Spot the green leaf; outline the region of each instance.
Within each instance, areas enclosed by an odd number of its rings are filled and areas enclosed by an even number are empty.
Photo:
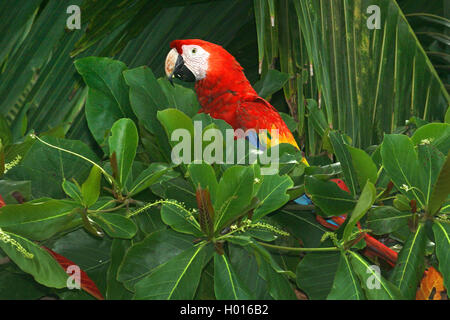
[[[394,300],[403,299],[403,298],[398,288],[388,281],[380,274],[378,266],[370,264],[358,254],[352,251],[349,251],[349,258],[353,271],[358,275],[359,279],[366,296],[370,300]]]
[[[292,210],[280,210],[270,218],[278,223],[296,239],[301,240],[305,247],[312,248],[318,247],[320,245],[323,234],[329,230],[327,229],[317,222],[316,218],[316,214],[307,211],[300,212],[302,211],[295,212]]]
[[[131,241],[127,240],[118,239],[114,239],[112,243],[111,250],[111,262],[108,269],[107,274],[107,288],[105,298],[108,300],[129,300],[132,296],[132,292],[125,289],[124,284],[117,280],[118,270],[128,249],[129,249],[131,245]]]
[[[310,196],[314,204],[320,208],[325,216],[334,216],[349,212],[351,210],[356,206],[356,202],[349,193],[339,188],[334,182],[328,181],[329,182],[322,181],[312,176],[305,176],[305,186],[307,194]]]
[[[173,229],[177,231],[182,233],[191,234],[197,236],[203,236],[203,233],[198,222],[190,211],[185,208],[180,204],[176,202],[172,202],[168,203],[167,202],[162,205],[161,212],[161,217],[164,223],[168,225]]]
[[[146,129],[150,132],[155,135],[159,146],[169,155],[170,153],[169,145],[164,135],[164,130],[157,118],[157,112],[165,109],[169,107],[168,101],[164,93],[156,79],[151,69],[146,66],[139,67],[129,70],[125,70],[123,73],[126,83],[130,88],[129,93],[131,106],[136,116]]]
[[[228,243],[229,260],[233,269],[243,284],[250,292],[254,299],[263,300],[268,300],[272,299],[268,291],[266,282],[259,274],[258,267],[258,263],[252,250],[247,250],[240,244],[234,244]],[[245,245],[251,244],[251,240],[248,240]]]
[[[269,213],[274,211],[278,209],[288,202],[290,198],[288,194],[287,195],[287,190],[293,187],[293,181],[286,175],[281,176],[277,175],[266,175],[262,177],[262,181],[257,193],[256,196],[258,198],[259,202],[253,213],[253,220],[257,220],[260,219]]]
[[[363,150],[346,145],[347,149],[351,155],[352,161],[353,166],[357,177],[358,183],[361,188],[365,185],[368,180],[375,185],[377,181],[377,168],[371,157]]]
[[[135,286],[136,291],[133,298],[140,300],[192,300],[199,284],[202,268],[205,263],[207,255],[207,251],[204,245],[198,245],[184,251],[158,267],[150,274],[138,282]]]
[[[0,299],[5,300],[37,300],[47,295],[49,290],[48,288],[36,283],[32,277],[27,274],[20,272],[21,273],[16,272],[19,270],[8,270],[7,268],[3,268],[0,272]]]
[[[416,145],[424,143],[433,145],[438,149],[444,154],[448,154],[450,147],[450,124],[446,123],[429,123],[417,129],[411,137],[412,142]]]
[[[312,99],[307,99],[308,116],[312,126],[319,136],[323,138],[328,128],[328,123],[327,123],[323,109],[319,109],[316,101]]]
[[[211,165],[204,163],[200,164],[189,164],[188,169],[189,176],[192,182],[195,189],[199,186],[204,190],[208,190],[212,201],[214,203],[218,186],[218,181],[217,183],[216,175],[214,169]]]
[[[297,266],[297,284],[299,288],[307,294],[309,299],[314,300],[322,300],[327,297],[331,290],[338,267],[340,258],[340,252],[327,252],[323,253],[307,253]]]
[[[83,198],[79,186],[72,182],[65,180],[63,180],[62,187],[65,193],[71,198],[77,202],[81,204],[83,203]]]
[[[31,241],[19,235],[12,233],[0,230],[0,247],[9,257],[13,261],[18,265],[21,270],[32,275],[37,282],[49,287],[62,288],[67,286],[68,275],[58,263],[47,251]],[[17,244],[29,254],[33,255],[32,258],[23,256],[25,254],[19,251],[18,250]],[[13,245],[10,241],[15,241],[17,245]]]
[[[162,128],[156,117],[157,111],[167,109],[169,106],[167,98],[156,79],[151,69],[146,66],[142,66],[137,68],[126,70],[123,73],[125,81],[130,88],[129,96],[132,108],[137,117],[142,123],[147,130],[154,134],[159,133]]]
[[[439,262],[439,269],[444,279],[444,284],[448,291],[450,287],[450,223],[442,222],[435,220],[432,228],[435,237],[436,245],[436,255]]]
[[[269,69],[262,79],[258,81],[253,85],[254,89],[258,92],[258,95],[266,99],[267,99],[272,95],[278,91],[283,88],[284,84],[288,81],[289,77],[288,73],[284,73],[274,69]]]
[[[119,177],[115,177],[123,188],[124,187],[131,169],[136,153],[138,142],[138,133],[135,125],[133,121],[129,119],[120,119],[114,123],[111,129],[111,135],[109,138],[109,146],[110,158],[114,152],[117,160],[118,171]]]
[[[198,111],[200,107],[196,94],[193,90],[177,84],[171,85],[165,77],[158,79],[158,83],[166,96],[168,102],[168,106],[179,110],[183,113],[192,118]]]
[[[349,241],[353,231],[353,229],[357,223],[365,214],[369,210],[373,204],[376,198],[376,190],[374,185],[369,181],[367,181],[361,194],[359,199],[350,215],[348,222],[345,227],[343,235],[343,241]]]
[[[72,178],[78,181],[84,181],[89,174],[92,164],[72,154],[57,150],[37,141],[36,141],[24,156],[20,163],[9,171],[5,177],[12,180],[32,180],[31,189],[34,198],[46,197],[59,198],[64,198],[64,193],[62,187],[62,183],[65,179],[71,182]],[[45,142],[81,155],[95,162],[99,160],[96,154],[86,145],[80,141],[56,138],[49,136],[41,137]]]
[[[425,252],[426,236],[424,224],[419,224],[416,232],[410,234],[399,254],[396,265],[392,271],[390,278],[390,281],[399,288],[403,295],[407,299],[415,299],[417,288],[421,279],[422,279],[425,268]]]
[[[381,206],[373,209],[369,211],[366,222],[367,222],[368,227],[374,234],[379,235],[387,234],[397,230],[403,226],[407,226],[408,221],[412,216],[412,212],[402,212],[390,206]]]
[[[297,300],[293,289],[287,277],[290,272],[282,269],[274,259],[272,255],[263,247],[253,242],[251,245],[252,248],[258,263],[258,271],[261,277],[265,280],[267,284],[267,288],[272,298],[276,300]],[[291,274],[292,278],[296,275]]]
[[[107,272],[111,259],[111,250],[112,240],[108,237],[98,238],[91,235],[82,228],[81,228],[50,241],[45,245],[54,251],[72,261],[88,274],[89,277],[94,281],[98,288],[103,294],[106,292],[107,276]],[[69,289],[65,289],[57,293],[61,298],[65,298],[66,295],[73,295],[74,291]]]
[[[166,164],[162,163],[151,163],[149,167],[140,173],[139,175],[133,182],[129,189],[130,189],[129,193],[131,197],[132,196],[146,189],[152,185],[161,182],[178,177],[179,173],[172,170],[172,168]]]
[[[170,145],[172,146],[171,157],[172,162],[176,164],[183,163],[190,163],[195,160],[193,150],[194,152],[194,145],[193,141],[194,137],[194,127],[191,119],[186,114],[176,109],[170,108],[157,112],[157,118],[164,128]],[[182,158],[178,158],[182,150],[183,152]],[[178,149],[174,148],[175,147],[180,148]]]
[[[439,173],[445,161],[445,156],[437,149],[433,146],[424,144],[417,146],[418,156],[419,162],[421,166],[420,178],[421,189],[425,196],[427,206],[431,196],[433,186],[434,186],[438,178]]]
[[[193,243],[194,237],[181,234],[169,229],[165,229],[154,232],[148,235],[141,241],[133,244],[127,251],[119,267],[117,277],[118,281],[122,282],[128,290],[134,291],[134,285],[139,281],[151,273],[154,269],[170,260],[170,259],[191,248]]]
[[[88,177],[82,185],[81,188],[81,193],[83,198],[83,202],[87,208],[96,203],[99,197],[100,193],[100,186],[102,174],[101,170],[97,166],[93,166],[90,173]]]
[[[16,197],[21,198],[25,201],[31,200],[31,181],[24,181],[4,180],[0,180],[0,192],[6,204],[17,204],[18,202]]]
[[[341,164],[341,166],[346,184],[349,188],[350,192],[353,196],[356,194],[358,183],[356,171],[353,165],[353,160],[350,152],[347,145],[344,141],[343,135],[335,131],[331,131],[329,134],[330,140],[334,150],[335,155]]]
[[[33,240],[45,240],[60,232],[70,229],[81,224],[81,217],[75,210],[82,207],[74,201],[64,200],[45,199],[44,201],[37,200],[37,201],[14,205],[8,205],[0,208],[0,228],[20,235]]]
[[[450,150],[447,155],[444,163],[441,169],[438,177],[433,187],[428,205],[428,209],[429,213],[433,215],[433,214],[437,213],[446,200],[449,198],[450,192]]]
[[[122,73],[126,68],[125,64],[122,62],[103,57],[87,57],[75,61],[75,66],[78,72],[83,78],[89,89],[85,107],[86,117],[89,128],[98,144],[105,150],[110,130],[114,123],[121,118],[133,118],[133,115],[129,100],[128,88],[123,77]]]
[[[416,199],[423,208],[425,201],[423,194],[416,189],[411,189],[413,187],[417,188],[420,187],[419,179],[420,177],[421,168],[418,161],[418,157],[411,140],[406,135],[392,134],[386,134],[381,147],[381,151],[382,161],[384,169],[390,177],[397,188],[410,199]],[[405,190],[404,185],[411,190],[407,191]]]
[[[88,216],[97,223],[110,237],[115,238],[129,239],[133,238],[137,231],[137,227],[132,220],[122,215],[114,213],[96,213]]]
[[[361,286],[360,281],[358,277],[354,271],[349,260],[349,258],[345,252],[342,252],[340,258],[339,265],[336,274],[331,291],[327,297],[327,300],[365,300],[365,296]]]
[[[251,295],[249,291],[238,277],[234,271],[226,255],[219,255],[216,251],[214,254],[214,290],[216,298],[220,300],[245,300],[252,299]]]
[[[229,223],[242,214],[244,210],[250,203],[253,192],[254,176],[254,171],[252,167],[234,166],[227,169],[222,176],[219,183],[214,206],[216,215],[215,228],[216,231],[220,231],[222,227]]]

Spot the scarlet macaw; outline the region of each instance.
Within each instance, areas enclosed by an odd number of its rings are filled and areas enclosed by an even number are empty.
[[[176,77],[183,81],[195,82],[195,89],[201,108],[198,113],[207,113],[213,118],[225,120],[234,130],[241,129],[245,130],[254,129],[258,131],[262,129],[279,129],[279,143],[288,143],[299,148],[292,134],[275,108],[268,102],[257,94],[244,74],[243,69],[233,56],[221,46],[200,39],[188,39],[186,40],[173,40],[170,45],[171,49],[167,56],[165,64],[165,71],[170,81]],[[366,234],[365,238],[370,251],[368,255],[380,256],[393,266],[397,257],[396,253],[372,237]],[[345,216],[337,217],[326,221],[317,215],[317,220],[323,225],[331,229],[336,229],[345,221]],[[312,204],[311,199],[304,195],[295,201],[301,204]],[[336,183],[343,189],[347,188],[342,180],[336,179]],[[259,137],[267,140],[262,143],[271,145],[267,137]],[[302,158],[303,162],[308,165],[306,159]]]
[[[191,39],[189,40],[173,40],[170,45],[172,49],[166,58],[165,71],[170,80],[175,77],[184,81],[195,82],[195,89],[201,108],[198,113],[206,113],[214,118],[223,120],[232,126],[234,130],[241,129],[245,131],[249,129],[260,130],[278,129],[279,143],[288,143],[299,149],[295,139],[278,112],[271,104],[257,94],[244,74],[243,69],[233,56],[221,46],[200,39]],[[257,143],[270,146],[270,137],[259,135]],[[257,145],[253,139],[249,139],[251,143]],[[302,158],[303,162],[308,165],[306,159]]]

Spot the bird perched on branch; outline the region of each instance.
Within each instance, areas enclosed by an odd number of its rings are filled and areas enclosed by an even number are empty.
[[[243,69],[233,56],[221,46],[199,39],[173,40],[170,45],[172,49],[167,56],[165,66],[165,71],[170,80],[174,78],[190,82],[195,82],[195,88],[201,108],[198,113],[206,113],[214,118],[223,120],[232,126],[234,130],[240,129],[244,130],[253,129],[255,133],[266,129],[269,134],[258,134],[257,141],[252,141],[251,137],[247,137],[251,143],[257,146],[272,146],[270,132],[273,128],[278,130],[278,143],[288,143],[299,149],[297,143],[292,134],[276,109],[268,102],[257,94],[244,74]],[[301,159],[307,165],[306,158]]]
[[[268,102],[257,94],[244,74],[243,69],[233,56],[221,46],[200,39],[190,39],[186,40],[173,40],[170,45],[171,49],[167,56],[165,64],[165,72],[171,82],[173,78],[195,83],[195,89],[201,108],[198,113],[206,113],[214,118],[223,120],[232,126],[234,130],[241,129],[245,130],[252,129],[257,131],[264,130],[278,129],[279,143],[288,143],[299,149],[294,137],[275,108]],[[366,234],[367,247],[367,255],[378,256],[382,258],[392,265],[396,262],[397,254],[389,248],[370,236]],[[326,220],[317,215],[318,222],[331,229],[336,229],[345,221],[345,216],[336,217]],[[262,145],[273,146],[270,136],[257,135],[257,146]],[[312,204],[308,196],[304,195],[295,201],[300,204]],[[347,188],[344,181],[335,181],[343,190]],[[306,159],[302,158],[303,162],[308,165]]]

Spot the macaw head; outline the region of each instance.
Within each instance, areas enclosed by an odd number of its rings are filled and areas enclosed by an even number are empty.
[[[212,81],[216,81],[226,73],[228,74],[234,70],[238,71],[242,73],[242,68],[237,62],[234,57],[219,45],[198,39],[188,39],[184,40],[173,40],[170,45],[171,49],[166,58],[165,65],[165,70],[167,77],[171,80],[177,78],[183,81],[193,82],[208,79]]]

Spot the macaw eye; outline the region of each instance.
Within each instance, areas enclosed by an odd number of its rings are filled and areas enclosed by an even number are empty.
[[[196,47],[195,49],[194,47],[191,52],[193,53],[191,54],[195,54],[197,51]]]

